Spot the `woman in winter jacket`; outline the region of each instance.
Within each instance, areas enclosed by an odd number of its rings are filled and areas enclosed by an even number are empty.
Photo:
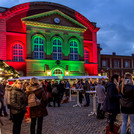
[[[130,116],[130,122],[131,130],[131,134],[134,134],[134,88],[133,84],[132,75],[130,73],[126,73],[124,77],[124,79],[122,83],[121,92],[122,97],[121,97],[120,101],[121,105],[122,119],[122,121],[121,134],[126,134],[127,123],[128,121],[128,116]]]
[[[13,119],[12,118],[13,124],[13,134],[20,134],[22,121],[23,120],[26,109],[25,96],[22,86],[22,82],[20,80],[16,80],[16,81],[11,91],[10,98],[10,102],[11,112]]]
[[[119,84],[118,85],[120,78],[120,76],[116,74],[114,74],[111,79],[111,82],[108,83],[107,88],[107,92],[105,100],[103,105],[103,109],[102,110],[109,113],[109,122],[110,130],[111,134],[114,134],[114,124],[117,114],[120,113],[120,105],[119,100],[120,96],[118,92]]]
[[[36,119],[37,120],[38,118],[37,127],[37,134],[42,134],[42,127],[43,121],[43,117],[48,115],[47,108],[46,110],[47,102],[47,98],[45,92],[42,87],[39,83],[38,79],[33,77],[33,78],[30,79],[30,84],[26,89],[26,93],[28,98],[29,99],[29,95],[32,93],[34,93],[37,98],[41,101],[40,105],[32,107],[30,107],[30,113],[31,121],[30,132],[31,134],[35,134]],[[28,99],[28,102],[30,101]]]

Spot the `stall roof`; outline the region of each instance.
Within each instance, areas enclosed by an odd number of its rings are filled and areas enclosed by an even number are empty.
[[[108,79],[108,77],[106,76],[63,76],[63,79],[86,79],[95,78],[102,79],[100,78]]]
[[[22,80],[28,80],[34,77],[40,79],[38,80],[48,79],[46,80],[51,79],[59,79],[58,76],[23,76],[25,77],[21,77],[14,79],[7,79],[10,81],[19,79]]]

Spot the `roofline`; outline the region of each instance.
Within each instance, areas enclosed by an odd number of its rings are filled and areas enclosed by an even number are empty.
[[[75,13],[75,17],[79,17],[74,19],[80,19],[79,20],[80,22],[81,18],[83,20],[85,25],[87,25],[87,28],[89,25],[89,28],[93,31],[97,32],[100,28],[94,26],[88,19],[78,12],[73,9],[70,8],[64,5],[59,4],[51,2],[44,2],[36,1],[38,2],[33,2],[23,3],[12,7],[7,9],[7,10],[1,13],[0,14],[0,18],[4,18],[3,19],[7,18],[17,12],[27,10],[29,9],[29,6],[35,6],[35,7],[42,4],[43,6],[43,4],[46,5],[52,5],[63,8],[67,10],[71,13],[71,12]],[[74,18],[74,16],[70,16],[72,17]]]
[[[134,57],[132,55],[128,56],[129,55],[116,55],[110,54],[112,55],[108,54],[99,54],[102,56],[108,56],[117,57],[115,56],[120,57]]]

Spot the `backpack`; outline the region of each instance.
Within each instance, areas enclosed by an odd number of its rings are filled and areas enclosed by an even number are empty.
[[[35,107],[40,105],[41,103],[41,99],[38,99],[33,91],[28,97],[28,106],[31,107]]]

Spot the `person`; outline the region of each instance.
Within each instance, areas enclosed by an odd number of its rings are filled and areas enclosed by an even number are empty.
[[[58,104],[58,107],[60,107],[60,100],[61,102],[60,93],[61,95],[60,88],[58,82],[57,80],[53,86],[52,90],[53,104],[54,108],[56,103]],[[56,90],[56,92],[53,91]]]
[[[12,88],[10,96],[10,105],[12,117],[13,125],[13,134],[20,134],[21,130],[21,128],[22,120],[23,120],[26,109],[26,107],[25,94],[23,89],[22,82],[20,80],[16,80],[16,81]]]
[[[85,78],[85,82],[83,88],[85,93],[86,103],[84,106],[86,107],[90,105],[90,102],[89,93],[87,93],[85,92],[90,90],[90,85],[87,78],[86,80]]]
[[[70,84],[68,80],[67,81],[65,85],[65,91],[66,97],[69,97],[69,94]]]
[[[64,81],[60,81],[59,85],[60,91],[60,100],[62,100],[64,95],[65,90],[65,86]],[[68,90],[69,90],[69,89],[68,88]]]
[[[7,108],[8,108],[10,112],[10,116],[9,120],[12,120],[12,117],[10,105],[10,93],[11,95],[12,86],[8,84],[7,84],[5,88],[4,102],[5,106],[7,106]]]
[[[105,93],[105,87],[101,84],[103,84],[103,81],[101,80],[99,80],[97,86],[95,86],[95,89],[98,101],[97,114],[97,119],[103,119],[105,114],[105,112],[100,108],[102,107],[106,96]]]
[[[122,117],[122,121],[121,134],[126,134],[127,125],[128,121],[128,116],[130,116],[130,120],[131,134],[134,134],[134,88],[132,76],[130,73],[126,73],[124,76],[124,80],[122,82],[121,90],[121,94],[122,96],[120,100],[121,106]]]
[[[81,83],[81,81],[78,81],[76,85],[76,89],[82,89],[83,87]],[[82,104],[82,97],[83,99],[82,91],[79,91],[79,103]]]
[[[32,107],[30,107],[30,115],[31,119],[30,132],[31,134],[35,134],[35,130],[36,122],[37,120],[37,134],[42,134],[42,133],[43,117],[48,115],[47,108],[46,110],[47,103],[47,99],[46,94],[43,88],[42,89],[42,85],[40,84],[38,79],[34,77],[30,79],[30,83],[28,87],[26,89],[27,99],[29,95],[33,93],[34,93],[37,98],[41,100],[41,101],[40,105]]]
[[[47,87],[47,93],[48,103],[48,107],[52,107],[52,105],[50,104],[52,100],[52,89],[51,82],[48,82]]]
[[[117,114],[121,113],[120,112],[120,101],[119,103],[120,96],[118,92],[120,77],[118,74],[114,74],[111,78],[111,82],[108,83],[107,88],[107,92],[105,100],[103,106],[102,110],[109,113],[109,119],[110,133],[113,134],[114,134],[114,124]]]
[[[7,83],[6,79],[5,81],[2,81],[4,82],[0,84],[0,101],[1,105],[0,112],[0,116],[2,116],[2,110],[4,113],[5,118],[7,116],[8,116],[6,109],[6,107],[4,103],[4,102],[5,88]]]
[[[28,81],[25,81],[23,85],[23,87],[24,93],[26,91],[26,87],[30,84],[29,83]]]

